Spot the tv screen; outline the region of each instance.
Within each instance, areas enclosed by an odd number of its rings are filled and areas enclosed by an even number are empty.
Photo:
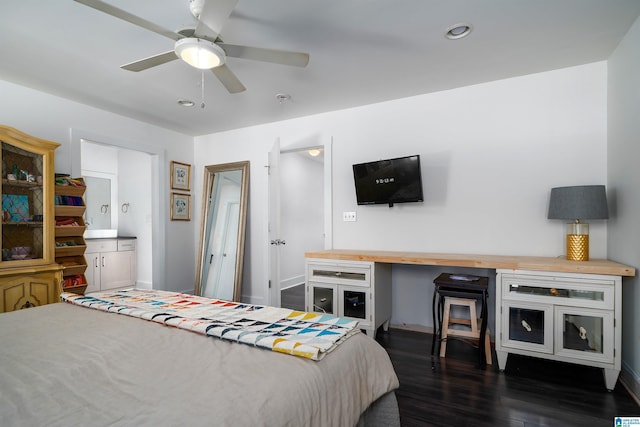
[[[402,157],[357,164],[353,164],[353,169],[357,200],[357,205],[378,204],[388,204],[392,207],[394,203],[417,202],[423,202],[423,195],[420,162],[420,155]]]

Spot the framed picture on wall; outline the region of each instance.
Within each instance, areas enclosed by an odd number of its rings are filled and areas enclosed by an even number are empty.
[[[191,166],[188,164],[172,161],[171,164],[171,189],[190,191],[190,172]]]
[[[171,220],[179,220],[190,221],[190,195],[184,194],[175,193],[171,193]]]

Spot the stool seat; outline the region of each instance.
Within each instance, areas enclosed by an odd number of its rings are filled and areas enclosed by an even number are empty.
[[[441,346],[440,354],[442,358],[446,353],[446,336],[457,336],[478,339],[479,343],[479,361],[480,367],[484,367],[487,363],[491,365],[490,334],[487,329],[487,309],[488,287],[488,277],[464,275],[447,273],[442,273],[434,281],[433,306],[433,317],[434,331],[432,345],[432,358],[436,351],[436,336]],[[467,306],[470,314],[469,319],[450,319],[450,309],[452,304]],[[465,324],[471,330],[463,331],[449,327],[454,324]],[[476,301],[481,302],[481,314],[478,319],[476,308]],[[436,312],[438,312],[438,321],[436,329]]]

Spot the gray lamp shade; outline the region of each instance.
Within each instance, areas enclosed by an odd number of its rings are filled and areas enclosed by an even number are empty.
[[[550,198],[548,215],[548,219],[579,220],[602,219],[608,219],[608,208],[605,187],[604,185],[591,185],[589,186],[580,186],[560,187],[552,188]]]

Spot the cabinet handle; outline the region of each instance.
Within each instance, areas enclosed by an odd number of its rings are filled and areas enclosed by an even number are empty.
[[[98,261],[98,257],[95,257],[94,260],[94,264],[96,268],[99,267]]]
[[[102,267],[105,267],[105,257],[103,257],[105,256],[101,257],[102,265]]]

